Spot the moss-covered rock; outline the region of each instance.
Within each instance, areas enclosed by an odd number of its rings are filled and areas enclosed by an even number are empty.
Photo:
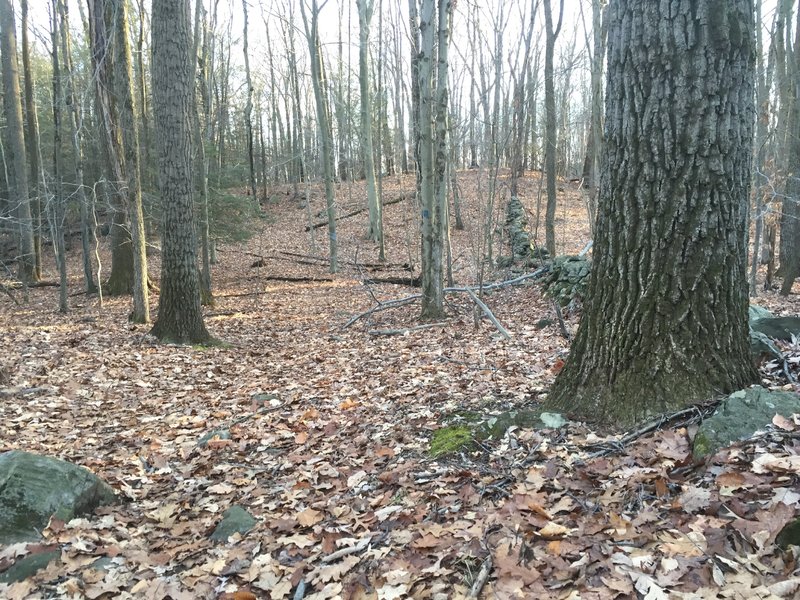
[[[697,459],[713,454],[718,450],[737,441],[748,439],[757,431],[763,429],[772,422],[772,418],[777,414],[787,417],[800,412],[800,397],[797,393],[768,391],[758,385],[732,394],[723,400],[713,415],[704,421],[700,427],[693,442],[693,454]]]
[[[800,547],[800,517],[788,523],[781,531],[776,538],[776,545],[782,549],[787,550],[791,546],[796,546]]]
[[[550,268],[550,272],[543,278],[546,294],[554,299],[562,306],[566,306],[576,299],[581,300],[585,297],[589,282],[591,261],[585,257],[571,256],[560,256],[553,259]]]
[[[38,571],[47,567],[50,562],[60,559],[61,553],[60,549],[55,549],[28,555],[15,561],[13,565],[5,571],[0,574],[0,584],[9,584],[21,581],[32,576]]]
[[[101,505],[113,503],[116,499],[113,490],[94,474],[83,468],[58,459],[19,451],[11,451],[0,455],[0,544],[39,539],[39,532],[46,527],[51,516],[56,515],[60,520],[68,521],[77,516],[89,513]]]

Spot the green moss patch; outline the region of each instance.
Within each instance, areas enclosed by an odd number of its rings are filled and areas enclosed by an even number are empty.
[[[473,433],[470,427],[461,425],[445,427],[435,431],[431,440],[429,453],[432,458],[436,458],[462,450],[470,448],[473,444]]]

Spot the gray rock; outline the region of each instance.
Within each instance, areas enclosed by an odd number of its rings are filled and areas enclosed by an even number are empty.
[[[530,236],[527,230],[528,223],[527,214],[524,207],[518,197],[511,197],[506,208],[506,221],[505,226],[509,239],[511,247],[512,260],[523,260],[529,257],[531,252],[530,243]]]
[[[113,490],[98,477],[86,469],[58,459],[15,450],[0,454],[0,538],[0,544],[39,539],[41,531],[53,515],[66,522],[77,516],[91,513],[97,506],[114,503],[116,499]]]
[[[16,560],[14,564],[4,572],[0,573],[0,584],[9,584],[21,581],[32,576],[38,571],[48,566],[50,562],[60,559],[61,553],[60,549],[55,549],[26,556],[20,559]]]
[[[760,306],[751,304],[749,307],[749,319],[751,322],[758,319],[766,318],[770,318],[774,316],[769,310]]]
[[[788,550],[790,546],[796,546],[800,547],[800,517],[786,524],[776,538],[776,545],[784,550]]]
[[[765,356],[781,359],[783,355],[780,350],[772,340],[766,335],[760,332],[750,329],[750,346],[752,355],[757,358]]]
[[[581,300],[585,297],[590,278],[591,262],[588,258],[575,256],[560,256],[552,260],[550,271],[543,279],[547,295],[553,298],[562,306],[566,306],[576,299]]]
[[[238,505],[233,505],[223,513],[223,518],[210,536],[211,540],[223,542],[236,533],[245,534],[253,528],[257,522],[255,518],[247,511],[242,507]]]
[[[752,330],[762,333],[770,338],[788,341],[792,340],[792,336],[800,337],[800,317],[794,316],[788,316],[784,317],[765,317],[756,319],[751,321],[750,325]]]
[[[775,413],[787,417],[800,412],[800,395],[789,392],[770,391],[758,386],[738,391],[724,399],[713,415],[704,421],[698,430],[693,443],[693,455],[697,458],[713,455],[716,451],[738,441],[748,439],[758,430],[762,430],[771,423]]]

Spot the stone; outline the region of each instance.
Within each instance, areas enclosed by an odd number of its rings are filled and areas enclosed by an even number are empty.
[[[550,265],[550,272],[543,278],[546,294],[554,299],[562,306],[566,306],[576,299],[581,300],[585,297],[588,287],[591,268],[591,262],[588,258],[568,255],[556,257]]]
[[[800,517],[786,524],[776,538],[776,545],[784,550],[788,550],[790,545],[800,547]]]
[[[210,536],[210,539],[221,542],[227,541],[229,537],[237,533],[244,535],[254,527],[257,523],[256,519],[246,510],[242,507],[238,505],[233,505],[224,512],[222,519]]]
[[[785,317],[765,317],[752,320],[750,324],[752,330],[762,333],[771,338],[786,341],[790,341],[793,336],[800,337],[800,317],[794,316],[787,316]]]
[[[766,356],[770,358],[776,358],[780,359],[783,356],[780,350],[772,340],[768,336],[761,332],[755,331],[751,328],[749,332],[750,338],[750,345],[751,353],[756,359]]]
[[[796,413],[800,413],[800,395],[790,392],[770,391],[758,385],[747,389],[735,392],[722,401],[714,414],[702,423],[693,441],[693,456],[698,459],[714,454],[720,449],[739,441],[748,439],[757,431],[762,430],[771,423],[775,414],[779,414],[787,418]]]
[[[58,459],[16,450],[0,454],[0,516],[0,544],[38,540],[40,531],[45,528],[53,515],[65,522],[77,516],[88,514],[99,506],[114,503],[116,499],[113,489],[95,475],[86,469]]]
[[[32,576],[38,571],[48,566],[49,563],[55,560],[59,560],[61,555],[61,550],[58,548],[28,555],[15,561],[11,567],[0,573],[0,584],[9,584],[19,582]]]
[[[528,258],[531,252],[530,241],[530,236],[527,230],[528,222],[526,210],[518,197],[514,196],[509,199],[506,209],[506,221],[505,225],[511,248],[511,256],[512,260],[523,260]]]
[[[770,311],[763,307],[756,305],[751,304],[749,307],[749,319],[751,322],[759,319],[766,318],[770,318],[774,316]]]

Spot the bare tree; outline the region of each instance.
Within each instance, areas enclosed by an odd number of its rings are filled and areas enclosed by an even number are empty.
[[[305,0],[300,2],[302,17],[311,60],[311,75],[317,114],[317,121],[321,143],[321,156],[326,197],[330,259],[330,272],[335,273],[338,269],[336,226],[336,209],[334,191],[333,146],[327,95],[327,84],[324,71],[320,47],[319,28],[319,13],[329,0],[324,0],[321,5],[317,0],[311,0],[311,5],[307,10]]]
[[[9,187],[11,203],[15,210],[19,229],[18,258],[19,276],[23,282],[37,281],[34,239],[29,193],[27,164],[22,111],[19,75],[17,63],[16,30],[14,11],[10,0],[0,0],[0,51],[2,55],[2,70],[5,114],[6,120],[6,146],[11,155],[9,174]]]
[[[559,0],[559,14],[557,24],[553,26],[552,10],[551,6],[552,0],[543,0],[544,4],[546,41],[545,48],[545,65],[544,70],[545,88],[545,167],[547,198],[547,205],[545,219],[545,226],[546,248],[551,256],[555,256],[556,250],[555,236],[556,186],[557,119],[554,79],[554,54],[555,42],[560,32],[563,20],[564,0]]]

